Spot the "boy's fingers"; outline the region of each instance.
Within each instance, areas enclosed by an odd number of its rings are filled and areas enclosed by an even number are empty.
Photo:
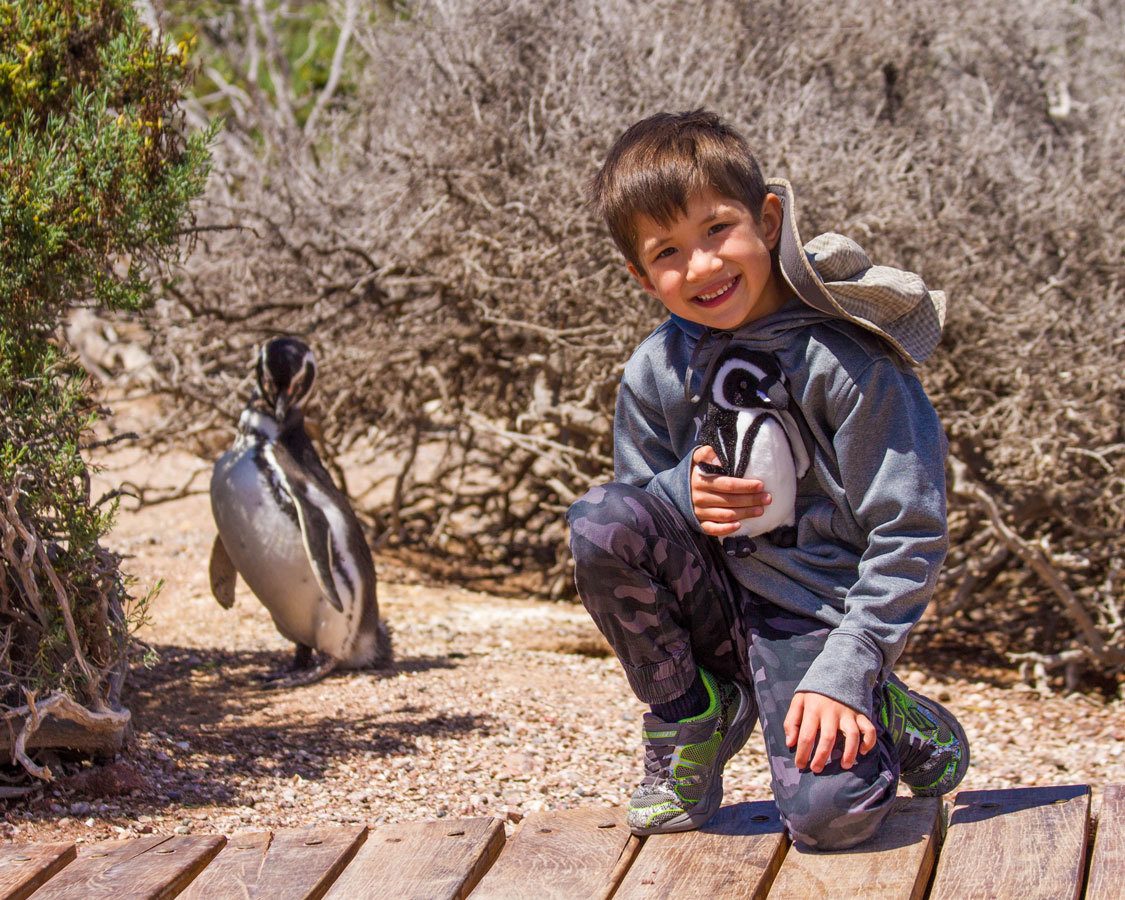
[[[819,723],[819,740],[816,748],[816,752],[811,761],[810,768],[813,772],[819,774],[826,767],[836,743],[839,730],[838,721],[834,715],[827,713]]]
[[[870,719],[863,715],[857,716],[857,723],[862,736],[862,740],[860,748],[860,753],[866,753],[871,751],[875,747],[877,740],[877,734],[874,726]]]
[[[798,726],[802,719],[802,713],[804,700],[802,694],[798,693],[794,697],[791,703],[783,724],[786,744],[789,748],[793,748],[797,741],[798,737]]]
[[[693,452],[692,457],[692,462],[696,464],[701,463],[718,464],[720,461],[716,453],[713,448],[707,445],[698,446]]]
[[[796,747],[795,762],[799,770],[807,768],[813,753],[819,725],[818,719],[814,715],[806,714],[802,716]]]
[[[751,518],[763,515],[764,507],[760,505],[752,505],[733,507],[713,506],[703,502],[701,497],[701,502],[697,503],[701,516],[701,520],[712,521],[718,523],[736,523],[746,518]]]
[[[767,505],[772,502],[772,497],[769,493],[760,491],[748,494],[732,494],[713,491],[705,487],[693,491],[693,505],[700,507],[709,507],[717,509],[738,509],[760,507]]]
[[[737,522],[731,523],[723,523],[701,520],[701,529],[704,534],[713,537],[725,537],[735,533],[741,525]]]
[[[696,469],[695,474],[698,478],[698,484],[712,492],[720,494],[738,494],[742,495],[762,492],[765,486],[761,480],[740,478],[724,475],[708,475]]]
[[[843,769],[850,769],[855,763],[860,750],[861,731],[858,725],[850,720],[840,722],[840,730],[845,736],[843,753],[840,764]]]

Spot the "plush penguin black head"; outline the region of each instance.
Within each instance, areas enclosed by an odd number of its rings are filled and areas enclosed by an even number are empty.
[[[717,364],[712,386],[712,402],[723,408],[734,410],[760,408],[780,410],[787,409],[789,398],[782,371],[771,354],[736,347],[725,351]]]
[[[304,342],[292,337],[272,338],[262,345],[256,359],[256,372],[259,395],[279,421],[283,420],[290,409],[298,407],[311,390],[316,373],[316,365],[312,351]]]

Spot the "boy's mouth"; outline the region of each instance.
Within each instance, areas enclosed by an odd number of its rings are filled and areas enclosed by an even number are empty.
[[[702,293],[692,298],[692,302],[706,308],[711,308],[719,305],[729,298],[729,297],[737,287],[741,279],[740,274],[717,289],[706,293]]]

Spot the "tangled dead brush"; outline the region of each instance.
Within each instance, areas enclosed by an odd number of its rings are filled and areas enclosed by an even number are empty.
[[[152,319],[153,352],[181,426],[152,436],[215,451],[245,394],[249,348],[268,335],[293,331],[313,343],[323,362],[322,417],[329,446],[397,460],[394,501],[367,513],[395,545],[425,546],[477,573],[536,575],[538,588],[556,597],[570,590],[561,513],[573,498],[611,471],[611,404],[628,351],[659,321],[659,310],[630,283],[607,237],[583,204],[584,186],[612,139],[637,117],[660,110],[710,106],[734,121],[751,139],[767,174],[787,176],[797,188],[805,235],[831,229],[855,236],[878,261],[919,271],[952,299],[944,347],[923,374],[951,437],[953,551],[940,604],[948,626],[992,629],[1046,681],[1055,667],[1120,671],[1125,659],[1120,573],[1125,556],[1121,245],[1125,204],[1116,159],[1125,120],[1121,5],[1104,2],[921,3],[902,5],[844,0],[830,10],[803,3],[631,3],[620,0],[561,0],[557,3],[435,0],[371,18],[355,0],[336,3],[334,41],[316,86],[302,89],[277,34],[321,6],[286,5],[283,13],[229,13],[208,23],[211,89],[195,108],[228,115],[197,252]]]

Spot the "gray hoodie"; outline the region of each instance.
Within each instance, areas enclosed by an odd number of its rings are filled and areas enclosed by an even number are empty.
[[[825,694],[874,719],[873,690],[895,663],[931,596],[947,549],[944,463],[947,445],[939,420],[917,377],[878,337],[847,322],[824,315],[793,299],[784,308],[733,333],[733,343],[773,353],[788,377],[792,395],[807,421],[813,442],[812,467],[797,489],[797,546],[782,549],[760,539],[756,553],[743,559],[727,557],[729,568],[743,585],[779,607],[822,621],[834,630],[797,689]],[[690,497],[690,473],[702,408],[685,398],[684,382],[698,341],[705,340],[692,374],[693,393],[702,395],[707,358],[723,346],[704,327],[672,315],[640,344],[626,365],[617,400],[615,423],[615,480],[641,486],[674,505],[698,529]]]

